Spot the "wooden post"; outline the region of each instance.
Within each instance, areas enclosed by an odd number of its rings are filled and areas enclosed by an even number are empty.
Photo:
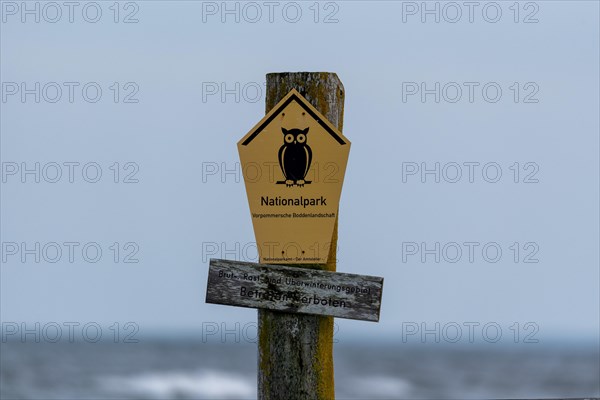
[[[258,400],[300,399],[334,399],[333,338],[333,317],[284,313],[258,309]],[[298,72],[294,73],[267,73],[266,90],[266,113],[271,109],[294,88],[304,97],[341,132],[343,127],[344,91],[342,83],[335,73],[314,72]],[[294,264],[296,268],[305,267],[332,271],[336,270],[337,224],[336,220],[327,264],[302,265]]]

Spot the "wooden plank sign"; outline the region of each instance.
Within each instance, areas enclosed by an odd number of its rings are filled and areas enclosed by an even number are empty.
[[[297,91],[293,89],[249,132],[238,143],[238,147],[246,190],[259,254],[261,263],[288,264],[323,264],[327,262],[351,143]]]
[[[383,278],[371,276],[341,273],[313,269],[260,264],[217,259],[211,259],[210,263],[207,287],[206,303],[265,309],[294,313],[325,315],[344,318],[378,322],[379,318],[383,283]]]

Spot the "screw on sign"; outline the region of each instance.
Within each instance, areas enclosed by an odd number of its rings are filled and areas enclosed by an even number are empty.
[[[206,303],[258,308],[258,399],[334,399],[333,348],[333,317],[346,318],[378,322],[384,278],[335,272],[339,202],[351,142],[341,134],[343,122],[344,87],[335,73],[267,73],[266,116],[237,143],[254,231],[261,264],[215,259],[210,260],[206,297]],[[259,173],[267,165],[269,174]]]

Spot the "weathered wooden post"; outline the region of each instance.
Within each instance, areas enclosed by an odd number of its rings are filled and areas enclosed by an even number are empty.
[[[286,314],[274,311],[258,309],[258,391],[259,399],[269,400],[284,399],[331,399],[335,398],[334,385],[333,348],[333,317],[314,315]],[[300,72],[296,73],[272,73],[267,75],[266,88],[266,113],[294,88],[306,99],[341,132],[343,125],[344,99],[344,88],[336,73],[319,73]],[[327,264],[317,264],[312,267],[332,271],[336,271],[337,226],[338,222],[336,218]]]
[[[262,400],[297,399],[334,399],[333,344],[333,317],[378,321],[384,278],[336,272],[337,227],[340,196],[351,142],[341,133],[343,122],[344,88],[335,73],[298,73],[267,74],[266,116],[237,143],[260,260],[261,264],[211,259],[208,276],[206,303],[258,308],[258,398]]]

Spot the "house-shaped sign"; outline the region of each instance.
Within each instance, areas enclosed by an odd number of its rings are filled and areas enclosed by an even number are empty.
[[[337,217],[341,192],[350,146],[350,142],[296,90],[292,90],[246,135],[237,143],[255,236],[261,263],[284,263],[289,264],[326,263]]]

